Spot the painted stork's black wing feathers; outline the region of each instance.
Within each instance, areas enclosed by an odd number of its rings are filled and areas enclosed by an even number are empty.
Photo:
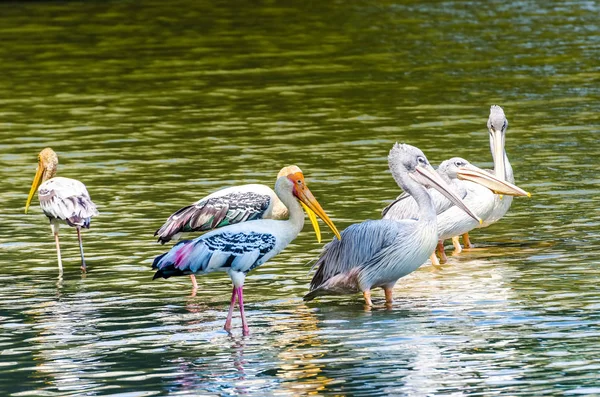
[[[195,239],[182,241],[176,245],[167,253],[155,258],[152,269],[158,269],[154,278],[174,276],[195,273],[206,273],[227,268],[246,273],[263,263],[265,255],[274,249],[276,244],[276,238],[271,234],[248,231],[235,233],[218,233]]]
[[[171,240],[176,234],[197,231],[205,231],[233,224],[262,218],[271,203],[272,198],[268,195],[251,192],[234,192],[225,195],[206,198],[192,205],[182,208],[169,217],[167,221],[155,232],[154,236],[159,236],[158,241],[163,244]]]

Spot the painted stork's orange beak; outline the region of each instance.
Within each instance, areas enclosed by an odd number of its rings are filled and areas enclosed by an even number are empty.
[[[38,157],[38,165],[34,179],[26,202],[25,213],[27,214],[32,199],[36,192],[38,188],[42,182],[45,168],[42,163],[42,159]]]
[[[320,241],[320,231],[316,220],[316,216],[322,219],[333,232],[340,241],[341,237],[339,232],[331,220],[324,211],[312,193],[308,188],[305,183],[303,174],[300,171],[287,176],[294,184],[293,194],[299,200],[309,217],[317,235],[317,239]]]

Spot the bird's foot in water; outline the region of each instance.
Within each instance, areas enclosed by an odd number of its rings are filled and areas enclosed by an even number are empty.
[[[437,251],[440,258],[439,261],[439,263],[443,264],[447,262],[447,255],[446,257],[443,241],[440,241],[438,242]]]
[[[460,254],[462,252],[462,248],[460,243],[459,241],[459,237],[457,236],[453,237],[452,238],[452,242],[454,247],[453,254],[454,255]]]

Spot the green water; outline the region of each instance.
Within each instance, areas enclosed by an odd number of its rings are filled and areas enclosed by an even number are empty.
[[[600,9],[595,2],[556,1],[484,2],[214,2],[180,0],[132,2],[13,1],[0,3],[0,336],[0,396],[121,395],[383,395],[600,395],[599,187],[600,75]],[[303,303],[301,297],[308,289],[310,263],[320,250],[309,225],[287,249],[247,277],[245,298],[251,336],[242,338],[237,313],[232,336],[222,331],[231,285],[225,273],[199,277],[200,291],[191,298],[189,278],[152,281],[151,260],[168,248],[157,244],[152,235],[170,213],[221,187],[254,182],[272,185],[281,166],[295,164],[303,169],[308,185],[340,230],[353,223],[378,217],[381,209],[400,193],[387,170],[387,153],[395,140],[417,145],[434,164],[457,154],[484,168],[492,166],[486,123],[490,104],[502,105],[510,122],[505,145],[519,186],[534,193],[532,199],[516,199],[504,220],[470,235],[479,249],[453,257],[439,269],[426,265],[397,284],[394,309],[384,309],[382,293],[374,293],[375,308],[366,312],[358,295]],[[49,145],[60,155],[59,175],[83,180],[101,213],[83,235],[90,272],[81,276],[75,231],[61,229],[65,276],[58,282],[54,244],[48,224],[36,203],[28,215],[23,213],[39,150]]]

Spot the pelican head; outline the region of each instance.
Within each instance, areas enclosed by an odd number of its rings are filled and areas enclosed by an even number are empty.
[[[329,227],[340,241],[341,237],[339,232],[331,220],[324,211],[312,193],[307,186],[305,182],[303,173],[299,167],[293,165],[282,168],[278,175],[276,185],[283,184],[291,191],[293,196],[298,200],[308,215],[317,236],[317,240],[321,243],[321,235],[316,216],[320,217]]]
[[[421,150],[413,146],[396,143],[391,150],[388,159],[390,169],[395,179],[403,190],[417,198],[411,191],[411,180],[426,188],[432,188],[437,190],[452,202],[481,224],[482,220],[468,208],[464,202],[454,193],[452,189],[433,168]],[[409,179],[405,178],[407,174]]]
[[[35,176],[26,203],[25,213],[27,213],[32,199],[40,184],[55,176],[58,164],[58,155],[50,148],[44,148],[38,155],[38,164]]]
[[[497,176],[502,180],[506,180],[507,174],[505,163],[505,134],[508,127],[508,121],[502,108],[497,105],[492,105],[490,109],[490,113],[487,124],[488,129],[490,136],[490,145],[494,162],[494,170]]]
[[[489,189],[498,194],[502,194],[514,196],[526,196],[531,197],[531,194],[515,185],[506,181],[500,179],[492,173],[475,166],[465,159],[459,157],[455,157],[443,162],[438,169],[438,173],[443,173],[452,179],[466,180],[476,183]]]

